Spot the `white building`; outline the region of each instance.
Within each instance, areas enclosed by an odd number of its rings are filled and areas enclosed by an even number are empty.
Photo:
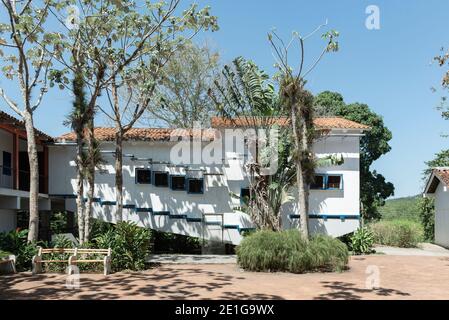
[[[432,173],[427,182],[424,193],[424,196],[429,196],[434,197],[435,213],[435,243],[442,246],[449,248],[449,167],[439,167],[433,169]]]
[[[24,123],[21,121],[5,113],[0,111],[0,232],[10,230],[16,228],[16,214],[17,210],[28,210],[29,206],[29,169],[27,149],[27,141]],[[52,138],[36,129],[36,138],[38,153],[40,171],[39,206],[39,210],[46,211],[51,209],[51,203],[48,193],[48,150],[47,143],[51,142]]]
[[[163,231],[237,244],[241,241],[241,233],[254,227],[248,215],[236,209],[242,204],[233,194],[242,195],[248,192],[248,182],[244,165],[248,158],[248,149],[237,151],[221,145],[220,163],[211,163],[204,157],[225,134],[225,130],[231,126],[227,120],[220,118],[212,118],[212,129],[203,132],[203,141],[198,143],[182,166],[173,161],[173,152],[183,147],[179,141],[170,141],[170,137],[176,136],[187,145],[196,145],[191,140],[193,131],[156,128],[134,128],[126,134],[124,144],[124,219],[134,221],[140,226]],[[326,132],[314,145],[314,151],[317,157],[339,154],[345,159],[343,165],[317,168],[316,181],[310,193],[310,230],[339,237],[358,229],[360,216],[359,197],[359,139],[369,127],[341,118],[319,118],[314,121],[317,128]],[[46,143],[44,147],[48,152],[48,192],[42,195],[43,199],[48,199],[52,209],[64,208],[69,211],[76,211],[75,197],[76,187],[74,134],[69,133]],[[94,210],[94,217],[105,221],[114,222],[115,199],[113,142],[114,128],[96,128],[95,135],[101,142],[102,155],[106,163],[101,170],[97,170]],[[293,201],[282,206],[283,228],[298,228],[299,218],[296,203]],[[234,120],[232,126],[244,126]],[[4,228],[14,227],[11,221]],[[9,212],[19,209],[13,206]],[[0,150],[4,148],[2,139]]]

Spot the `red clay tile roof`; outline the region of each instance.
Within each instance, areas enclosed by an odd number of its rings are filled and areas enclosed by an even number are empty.
[[[435,193],[435,192],[437,188],[441,181],[445,186],[449,186],[449,167],[437,167],[432,170],[432,173],[427,181],[424,193],[428,193],[430,194]]]
[[[7,113],[0,110],[0,124],[3,124],[11,126],[24,131],[26,130],[24,121],[16,118],[12,116]],[[50,141],[54,139],[50,136],[39,130],[35,128],[35,133],[37,137],[43,140],[46,140]]]
[[[447,186],[449,186],[449,168],[435,168],[433,171],[438,178]]]
[[[271,125],[277,124],[280,125],[288,125],[290,121],[288,117],[269,117],[265,118],[261,117],[241,117],[232,119],[220,117],[213,117],[211,120],[211,125],[213,128],[234,127],[256,126]],[[315,126],[319,129],[352,129],[369,130],[370,127],[353,121],[338,117],[327,117],[323,118],[318,118],[314,119]]]
[[[186,137],[190,137],[190,138],[198,136],[198,130],[184,129],[156,128],[133,128],[124,134],[124,140],[145,141],[170,141],[170,137],[173,136],[178,139]],[[101,141],[113,141],[115,138],[115,128],[109,127],[98,127],[94,129],[94,136]],[[74,141],[76,137],[75,133],[71,132],[63,135],[56,139],[59,141]],[[210,140],[214,139],[215,135],[215,130],[202,130],[203,139]]]
[[[191,129],[148,128],[132,128],[124,135],[124,140],[147,141],[169,141],[171,136],[180,137],[185,137],[190,136],[191,139],[194,135]],[[256,122],[259,126],[276,124],[281,125],[288,125],[289,119],[285,117],[257,118],[242,117],[233,119],[218,117],[212,117],[211,122],[212,128],[235,127],[241,127],[248,126],[252,123]],[[314,121],[318,129],[352,129],[369,130],[369,127],[343,118],[334,117],[330,118],[316,118]],[[115,136],[115,128],[111,127],[96,127],[94,133],[95,137],[101,141],[113,141]],[[214,139],[217,132],[214,129],[202,130],[203,139],[210,140]],[[75,133],[71,132],[63,135],[56,139],[59,141],[74,141],[76,138]]]

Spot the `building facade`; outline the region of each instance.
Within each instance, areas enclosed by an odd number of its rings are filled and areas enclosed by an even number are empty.
[[[241,210],[242,200],[248,193],[249,182],[245,164],[251,159],[246,139],[242,149],[231,147],[225,141],[229,135],[228,130],[245,130],[245,125],[234,121],[232,125],[222,118],[212,118],[212,129],[199,130],[202,140],[195,139],[195,130],[151,128],[135,128],[127,133],[123,144],[124,220],[134,221],[140,226],[162,231],[236,244],[241,241],[243,232],[255,228],[249,216]],[[310,228],[312,232],[340,236],[358,229],[360,216],[359,141],[367,127],[341,118],[316,118],[316,127],[326,133],[316,140],[313,150],[317,158],[338,155],[343,159],[343,164],[317,168],[315,180],[310,193]],[[46,143],[48,150],[48,196],[50,208],[62,208],[75,213],[76,175],[74,134],[70,133]],[[94,218],[115,223],[115,183],[114,128],[95,128],[95,136],[100,142],[104,164],[96,171]],[[295,198],[281,206],[282,224],[285,229],[299,227],[299,214]]]

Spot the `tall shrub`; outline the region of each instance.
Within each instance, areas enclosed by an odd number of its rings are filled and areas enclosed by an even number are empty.
[[[118,222],[114,228],[108,230],[103,234],[98,236],[95,240],[99,248],[112,248],[112,271],[131,270],[141,270],[145,268],[145,264],[149,251],[151,231],[145,228],[139,227],[134,223],[130,222]]]
[[[419,212],[420,220],[424,230],[424,236],[425,240],[433,242],[435,237],[434,233],[435,225],[435,217],[434,198],[424,197],[419,200],[418,207]]]
[[[328,236],[318,236],[312,237],[309,242],[304,239],[298,230],[293,229],[277,232],[264,230],[256,232],[245,237],[236,250],[238,263],[242,268],[252,271],[286,271],[294,273],[301,273],[311,271],[338,271],[344,269],[348,262],[349,253],[345,244],[338,240]]]

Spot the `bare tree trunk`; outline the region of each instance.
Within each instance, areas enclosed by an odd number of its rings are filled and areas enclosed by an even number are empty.
[[[84,218],[85,222],[84,227],[84,242],[88,242],[90,238],[90,232],[91,226],[90,226],[92,214],[93,206],[93,202],[95,186],[94,187],[95,181],[94,176],[95,172],[94,172],[89,174],[88,179],[88,190],[86,206],[86,210]],[[94,171],[95,171],[95,166],[94,168],[93,172]]]
[[[292,127],[295,143],[295,156],[296,168],[297,174],[296,174],[298,197],[298,203],[300,219],[300,229],[303,236],[307,241],[309,236],[308,223],[308,200],[308,196],[307,191],[306,180],[304,176],[304,172],[301,161],[302,161],[302,146],[300,133],[300,129],[298,123],[298,109],[299,107],[297,97],[297,92],[291,92],[291,97],[290,101],[291,105],[291,117]],[[292,91],[301,90],[298,88],[294,88]]]
[[[88,187],[87,200],[85,208],[84,221],[84,242],[88,242],[90,235],[90,222],[92,215],[93,206],[93,202],[95,187],[95,165],[96,167],[95,158],[96,149],[94,138],[94,119],[93,110],[87,111],[93,114],[89,117],[88,124],[88,136],[87,140],[88,150],[88,158],[87,171],[88,169],[87,177]]]
[[[38,204],[39,184],[39,175],[38,158],[35,133],[32,114],[29,110],[23,110],[23,118],[25,123],[27,138],[27,148],[29,161],[30,173],[29,207],[29,221],[28,242],[36,241],[38,240],[39,218]]]
[[[123,139],[123,134],[121,128],[117,128],[115,136],[115,169],[116,173],[115,176],[116,198],[116,223],[123,221],[123,174],[122,170],[123,164],[123,151],[122,147]]]
[[[79,133],[77,133],[77,151],[76,160],[77,164],[76,168],[77,172],[77,196],[76,201],[77,207],[78,229],[79,240],[80,244],[83,244],[85,235],[84,230],[84,176],[83,169],[84,171],[83,156],[83,148],[84,144],[82,135]]]

